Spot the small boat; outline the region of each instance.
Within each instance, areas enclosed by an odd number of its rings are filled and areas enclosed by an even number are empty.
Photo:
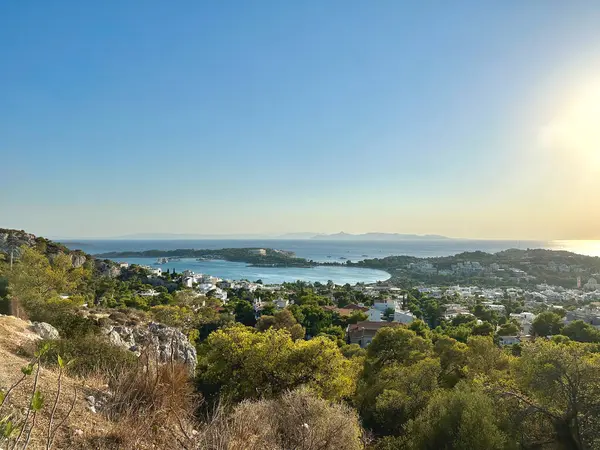
[[[368,257],[368,255],[366,254],[364,254],[360,256],[364,257]]]
[[[332,256],[331,255],[327,255],[327,258],[331,258]]]
[[[340,260],[345,260],[348,258],[344,257],[339,257]]]

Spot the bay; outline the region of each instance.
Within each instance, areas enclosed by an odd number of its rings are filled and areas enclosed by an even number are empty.
[[[437,239],[376,241],[295,240],[263,239],[259,240],[237,239],[217,240],[219,239],[165,240],[86,239],[60,241],[71,249],[80,249],[91,254],[119,251],[128,251],[193,249],[250,248],[248,247],[271,248],[292,251],[299,257],[320,262],[332,261],[343,262],[347,260],[356,261],[371,258],[381,258],[394,255],[408,255],[420,257],[448,256],[467,251],[481,251],[493,253],[511,248],[540,248],[571,251],[592,256],[600,256],[600,241],[581,241],[565,240],[561,241]],[[191,259],[184,259],[161,267],[179,271],[187,269],[229,279],[261,279],[266,283],[278,283],[297,280],[326,282],[331,280],[338,284],[382,281],[389,278],[389,274],[383,271],[358,268],[321,266],[312,268],[274,268],[252,267],[244,263],[221,261],[198,261]],[[156,260],[140,258],[131,258],[124,261],[152,265]]]

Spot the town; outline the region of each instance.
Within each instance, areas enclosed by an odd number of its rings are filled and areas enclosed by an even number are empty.
[[[571,288],[544,283],[532,284],[539,276],[534,276],[522,269],[503,263],[493,262],[485,265],[478,261],[465,260],[453,263],[445,270],[428,261],[409,262],[397,272],[455,277],[474,276],[488,280],[502,280],[501,275],[510,274],[513,286],[489,287],[489,282],[482,285],[431,285],[412,281],[410,288],[400,282],[397,276],[388,281],[371,285],[337,286],[332,284],[285,283],[281,285],[265,285],[259,280],[255,282],[244,280],[224,280],[217,277],[186,270],[174,277],[157,267],[143,266],[149,284],[154,287],[140,292],[141,296],[157,296],[161,293],[154,288],[176,280],[179,287],[189,290],[200,298],[210,298],[216,310],[220,312],[232,311],[233,305],[243,301],[251,305],[256,322],[263,316],[288,308],[302,318],[302,307],[309,304],[322,310],[326,319],[318,325],[303,323],[305,327],[318,333],[333,326],[343,326],[344,339],[347,344],[357,344],[365,348],[382,326],[393,326],[423,320],[431,329],[455,324],[472,322],[473,327],[489,323],[488,334],[495,336],[499,346],[511,345],[535,338],[534,323],[540,314],[551,313],[559,318],[564,327],[578,320],[600,330],[600,275],[587,265],[550,262],[532,265],[529,258],[525,257],[525,261],[517,261],[513,265],[535,267],[534,272],[570,274],[576,287]],[[434,312],[422,310],[418,305],[425,299],[435,304]],[[299,292],[299,285],[302,291],[311,291],[314,295],[309,303]],[[129,264],[121,263],[120,268],[129,269]],[[589,278],[582,280],[583,274],[590,274]],[[338,338],[341,334],[339,327],[335,333]]]

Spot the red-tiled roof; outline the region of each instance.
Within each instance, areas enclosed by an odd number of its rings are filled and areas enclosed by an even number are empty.
[[[348,330],[349,332],[361,329],[370,330],[376,330],[386,326],[399,326],[399,323],[391,322],[382,322],[366,321],[362,321],[355,324],[350,324]]]

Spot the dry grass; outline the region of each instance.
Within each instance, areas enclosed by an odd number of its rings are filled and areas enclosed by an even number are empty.
[[[106,406],[106,413],[109,419],[118,424],[111,432],[111,438],[119,442],[119,448],[142,448],[148,445],[153,445],[159,448],[182,448],[184,442],[188,440],[194,415],[199,403],[199,398],[196,393],[189,372],[189,368],[183,364],[172,362],[168,364],[158,364],[156,357],[146,354],[140,357],[139,363],[134,369],[124,370],[113,377],[108,383],[113,394]]]
[[[96,385],[63,376],[61,394],[57,407],[54,424],[58,424],[68,414],[75,390],[79,391],[72,413],[58,431],[53,448],[57,449],[68,448],[80,440],[75,434],[75,430],[81,430],[84,436],[94,433],[102,433],[110,429],[110,423],[99,414],[94,414],[88,409],[88,405],[83,396],[97,393]],[[15,353],[20,351],[22,347],[36,342],[39,338],[32,332],[28,330],[28,323],[11,316],[0,316],[0,386],[5,389],[18,381],[22,377],[21,368],[29,364],[30,360]],[[47,431],[53,402],[57,392],[58,371],[46,368],[41,368],[39,382],[39,389],[45,397],[45,404],[38,416],[37,425],[32,434],[29,449],[45,449]],[[22,416],[27,409],[33,385],[33,377],[30,376],[12,392],[0,415],[10,411]]]
[[[223,408],[219,408],[215,417],[201,429],[195,440],[195,448],[211,450],[356,450],[364,448],[361,429],[356,413],[345,405],[333,404],[318,398],[306,390],[297,390],[285,394],[278,399],[243,402],[235,407],[229,416],[224,413]]]

